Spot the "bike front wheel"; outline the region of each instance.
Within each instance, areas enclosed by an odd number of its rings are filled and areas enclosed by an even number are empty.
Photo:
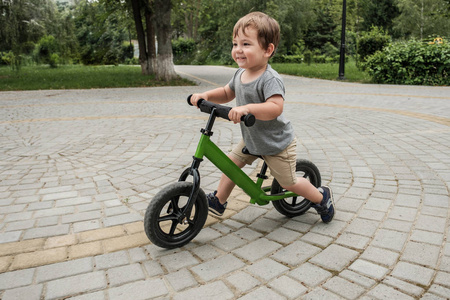
[[[308,211],[311,206],[311,202],[308,199],[298,196],[290,198],[285,198],[280,200],[274,201],[272,203],[276,210],[282,214],[288,217],[293,217],[301,215]],[[305,178],[311,182],[315,187],[321,187],[321,176],[319,171],[317,167],[310,161],[302,159],[297,159],[296,166],[296,171],[297,177],[301,177]],[[277,181],[278,180],[274,179],[271,186],[271,194],[277,194],[286,192]]]
[[[156,194],[150,203],[146,211],[144,221],[144,226],[146,234],[150,241],[157,246],[170,249],[180,247],[190,242],[200,231],[205,223],[208,215],[208,207],[205,193],[201,188],[192,206],[192,211],[189,218],[182,217],[182,213],[187,203],[190,194],[193,188],[193,184],[189,182],[176,182],[166,187]]]

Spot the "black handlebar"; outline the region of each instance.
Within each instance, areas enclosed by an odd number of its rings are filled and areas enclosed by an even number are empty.
[[[224,119],[229,120],[230,120],[228,116],[229,112],[232,108],[227,106],[222,105],[210,102],[203,99],[199,99],[197,103],[197,105],[200,109],[202,112],[210,114],[214,107],[215,111],[215,115]],[[245,126],[249,127],[253,126],[256,120],[255,116],[252,114],[248,114],[246,115],[241,117],[241,121],[244,122]],[[190,100],[192,95],[188,96],[187,101],[189,105],[193,106],[193,105]]]

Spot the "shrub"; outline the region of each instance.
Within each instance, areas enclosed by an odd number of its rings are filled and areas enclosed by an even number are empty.
[[[302,63],[304,58],[303,55],[276,55],[272,58],[272,62],[275,63]]]
[[[411,40],[407,42],[398,42],[391,45],[369,57],[364,65],[374,82],[381,83],[416,85],[450,85],[450,45],[447,43],[430,45],[416,40]]]
[[[177,64],[189,64],[193,60],[195,55],[196,45],[195,41],[193,39],[185,38],[178,38],[177,40],[173,40],[172,43],[172,49],[174,57],[174,62]]]
[[[372,27],[372,30],[369,32],[365,32],[357,41],[357,53],[361,62],[365,62],[368,57],[372,55],[376,52],[383,49],[384,47],[388,46],[391,41],[391,37],[387,34],[381,29],[377,27]]]
[[[52,55],[57,53],[59,45],[54,37],[50,35],[48,35],[41,38],[36,46],[34,56],[35,54],[35,60],[39,63],[49,64],[52,67],[56,67],[57,62],[59,58],[59,57]]]

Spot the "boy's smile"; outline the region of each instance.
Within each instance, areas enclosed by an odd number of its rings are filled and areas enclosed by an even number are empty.
[[[250,72],[255,72],[265,68],[272,53],[271,46],[267,50],[262,48],[258,40],[257,35],[257,30],[252,27],[247,27],[244,33],[241,29],[238,34],[234,37],[233,42],[232,56],[235,61],[239,67],[247,70]]]

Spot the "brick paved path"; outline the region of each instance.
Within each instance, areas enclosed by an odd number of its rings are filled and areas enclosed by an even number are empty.
[[[234,70],[230,68],[179,66],[178,73],[200,83],[197,87],[9,92],[0,92],[0,299],[144,299],[161,297],[179,299],[191,296],[206,299],[374,299],[450,299],[449,187],[450,183],[450,88],[368,85],[326,81],[284,76],[288,92],[284,110],[292,122],[299,140],[298,155],[314,161],[321,171],[323,182],[333,187],[337,209],[335,220],[326,226],[314,211],[292,219],[285,218],[269,206],[250,206],[246,195],[236,188],[224,219],[209,217],[206,226],[195,240],[184,248],[168,251],[151,245],[143,232],[143,214],[152,197],[166,184],[175,181],[183,169],[189,166],[199,137],[199,131],[208,116],[185,104],[185,97],[191,93],[226,84]],[[225,121],[216,124],[213,140],[226,151],[240,139],[239,127]],[[202,187],[207,192],[215,189],[220,173],[206,161],[201,167]],[[246,167],[245,171],[253,175],[254,168]]]

